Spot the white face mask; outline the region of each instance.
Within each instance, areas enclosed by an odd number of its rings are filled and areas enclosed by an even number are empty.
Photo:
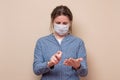
[[[69,25],[58,24],[54,24],[54,28],[55,32],[56,32],[60,35],[62,36],[66,34],[67,32],[68,34],[69,26]]]

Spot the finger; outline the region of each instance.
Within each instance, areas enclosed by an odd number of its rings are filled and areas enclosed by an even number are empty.
[[[72,66],[70,62],[66,62],[65,65],[68,66]]]
[[[62,63],[67,66],[69,65],[66,63]]]
[[[59,62],[60,60],[62,58],[57,55],[55,55],[55,57]]]
[[[61,51],[57,51],[58,55],[59,54],[63,53]]]
[[[69,58],[69,60],[71,63],[75,63],[75,59],[71,58]]]
[[[73,58],[71,58],[67,60],[67,64],[70,66],[72,66],[74,63],[72,59]]]
[[[50,62],[55,65],[57,63],[53,60]]]
[[[73,58],[69,58],[70,61],[74,62],[75,60]]]
[[[60,51],[59,51],[56,53],[56,57],[59,61],[60,60],[62,56],[62,52]]]
[[[51,59],[51,63],[55,65],[56,63],[57,62],[53,59]]]
[[[67,63],[68,59],[65,59],[63,63]]]
[[[53,62],[55,65],[59,63],[58,62],[53,60]]]
[[[77,61],[81,62],[82,60],[83,62],[83,58],[78,58]]]
[[[66,61],[65,60],[63,64],[67,66],[69,66],[68,62]]]
[[[53,59],[55,62],[58,62],[57,58],[54,56]]]
[[[68,65],[68,59],[65,59],[63,63],[63,64]]]
[[[68,58],[67,60],[68,62],[73,61],[73,58]]]
[[[60,52],[59,50],[56,55],[61,58],[62,54],[61,50]]]

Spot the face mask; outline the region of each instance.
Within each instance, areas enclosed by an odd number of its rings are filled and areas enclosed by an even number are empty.
[[[61,34],[61,36],[66,34],[67,33],[69,29],[69,25],[58,24],[54,24],[54,28],[55,32],[57,32],[60,36]]]

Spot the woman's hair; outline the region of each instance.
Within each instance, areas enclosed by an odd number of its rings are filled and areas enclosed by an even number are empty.
[[[54,32],[53,31],[53,25],[52,24],[55,18],[62,15],[67,16],[71,23],[69,30],[69,33],[72,33],[72,25],[73,17],[72,13],[68,7],[66,6],[61,5],[59,6],[58,6],[52,11],[51,16],[51,22],[50,31]]]

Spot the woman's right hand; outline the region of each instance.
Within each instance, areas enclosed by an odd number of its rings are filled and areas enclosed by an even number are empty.
[[[58,51],[53,55],[48,63],[48,67],[51,67],[59,63],[61,59],[62,53],[61,51]]]

